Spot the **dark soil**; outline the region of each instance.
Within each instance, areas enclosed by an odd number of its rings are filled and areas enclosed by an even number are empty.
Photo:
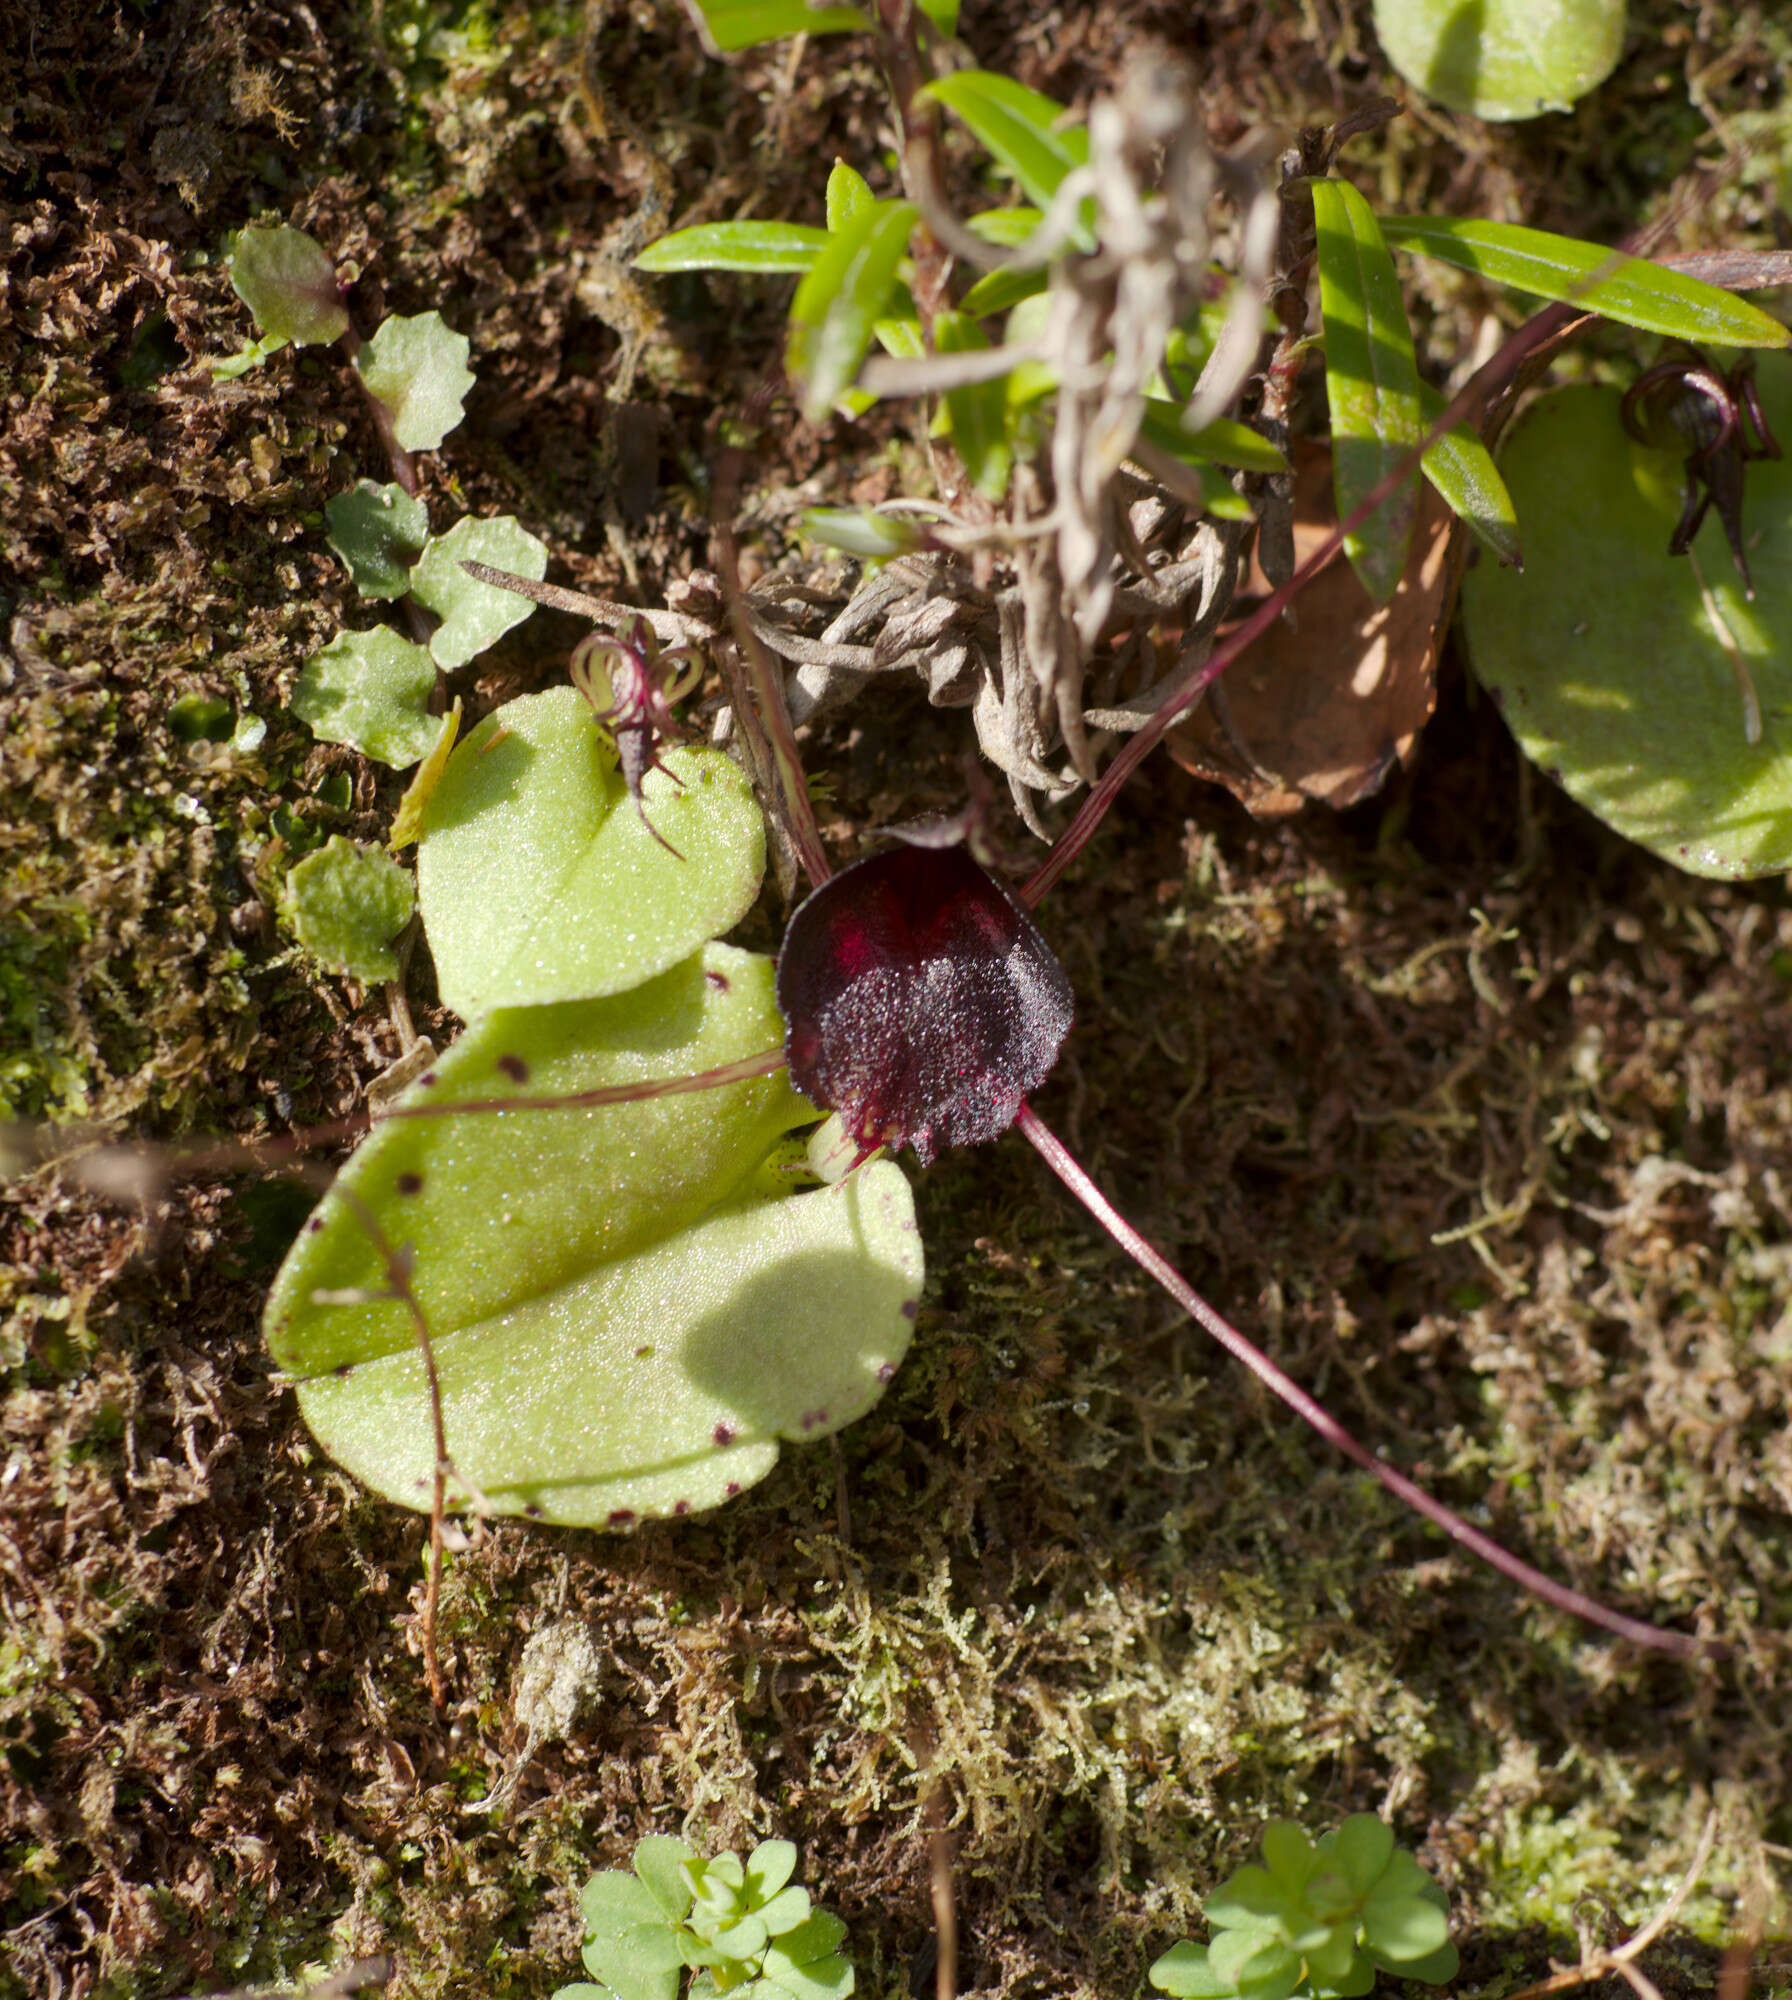
[[[726,1512],[626,1538],[490,1525],[448,1567],[442,1616],[449,1713],[431,1711],[418,1652],[424,1522],[367,1497],[314,1450],[260,1344],[259,1301],[309,1197],[248,1174],[140,1182],[121,1200],[43,1166],[12,1181],[1,1213],[0,1994],[125,2000],[285,1981],[362,1954],[396,1952],[395,1993],[541,1995],[576,1974],[578,1884],[656,1830],[715,1846],[794,1838],[807,1885],[849,1923],[861,1994],[899,1995],[929,1934],[927,1807],[936,1794],[953,1826],[965,1989],[1019,1996],[1128,1996],[1269,1818],[1384,1810],[1450,1890],[1469,1993],[1510,1993],[1586,1934],[1613,1942],[1661,1904],[1715,1811],[1716,1858],[1647,1970],[1665,1994],[1708,1990],[1725,1940],[1785,1934],[1792,1772],[1786,1705],[1792,1590],[1792,910],[1782,885],[1696,882],[1623,845],[1521,764],[1497,718],[1453,666],[1414,769],[1357,812],[1264,825],[1155,757],[1040,918],[1077,990],[1078,1025],[1039,1106],[1134,1220],[1348,1424],[1533,1560],[1627,1610],[1731,1642],[1730,1656],[1687,1668],[1581,1631],[1459,1555],[1269,1405],[1071,1208],[1018,1140],[946,1156],[918,1186],[931,1272],[914,1353],[874,1415],[839,1440],[852,1537],[839,1534],[835,1460],[803,1450]],[[400,1042],[384,1001],[303,961],[274,913],[287,846],[318,831],[382,838],[400,781],[309,734],[284,707],[303,658],[362,611],[322,535],[323,502],[385,462],[334,356],[290,351],[224,385],[204,365],[251,337],[222,268],[227,232],[257,218],[301,225],[355,267],[358,321],[437,307],[475,344],[469,419],[422,468],[435,517],[514,511],[551,545],[556,580],[649,603],[710,556],[706,480],[725,426],[761,410],[746,505],[757,561],[781,559],[802,506],[888,488],[920,462],[901,414],[809,428],[779,384],[782,286],[682,278],[644,292],[621,260],[656,229],[647,146],[672,173],[672,220],[820,215],[822,168],[840,153],[884,183],[885,112],[864,44],[849,36],[712,63],[670,5],[615,7],[597,39],[604,103],[579,91],[577,8],[176,0],[65,8],[24,0],[0,22],[0,1108],[60,1145],[277,1134],[348,1114]],[[1665,214],[1675,247],[1785,242],[1787,34],[1755,9],[1649,0],[1616,76],[1573,114],[1501,131],[1416,106],[1356,163],[1385,206],[1505,216],[1608,241]],[[1217,140],[1337,116],[1388,84],[1363,5],[967,5],[964,36],[982,63],[1081,104],[1154,37],[1198,63]],[[886,687],[804,747],[842,860],[862,829],[960,796],[966,719]],[[561,676],[578,625],[539,613],[466,678],[474,712]],[[197,692],[267,721],[259,750],[179,738],[170,707]],[[1419,304],[1437,365],[1472,347],[1486,300],[1431,280]],[[419,953],[410,994],[421,1027],[448,1035]],[[639,354],[620,434],[608,391]],[[560,1670],[572,1720],[540,1693]]]

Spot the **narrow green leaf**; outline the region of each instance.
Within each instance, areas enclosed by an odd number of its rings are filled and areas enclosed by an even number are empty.
[[[323,848],[299,861],[287,874],[282,897],[283,910],[302,946],[329,967],[369,983],[396,978],[398,967],[391,941],[410,918],[416,900],[411,874],[382,852],[334,835]]]
[[[959,0],[919,0],[920,10],[940,33],[948,37],[956,35],[959,10]]]
[[[1712,285],[1604,247],[1517,225],[1424,216],[1384,217],[1382,235],[1393,247],[1438,259],[1528,294],[1574,305],[1636,327],[1673,337],[1728,346],[1782,348],[1792,343],[1788,329],[1752,303]]]
[[[1182,428],[1182,405],[1148,397],[1141,423],[1141,435],[1185,462],[1199,465],[1211,463],[1238,469],[1265,472],[1286,470],[1287,460],[1276,446],[1245,424],[1233,419],[1218,419],[1194,433]]]
[[[704,21],[719,50],[732,52],[798,33],[821,34],[870,30],[872,24],[869,16],[858,8],[847,6],[808,7],[802,0],[704,0],[701,9]]]
[[[826,232],[836,232],[872,207],[876,199],[868,181],[844,160],[836,159],[827,183],[825,199]]]
[[[934,81],[917,94],[942,103],[956,115],[1022,188],[1031,203],[1047,208],[1066,174],[1088,162],[1088,134],[1081,125],[1066,125],[1067,110],[1052,100],[1004,76],[981,70],[964,70]]]
[[[1017,247],[1031,237],[1042,219],[1041,210],[1028,204],[1008,206],[981,211],[967,218],[967,226],[981,239],[997,247]]]
[[[803,517],[804,530],[816,540],[863,560],[885,561],[919,547],[923,535],[919,524],[864,508],[823,508],[809,510]]]
[[[1004,266],[986,273],[969,288],[961,302],[961,310],[976,317],[988,317],[1007,312],[1022,301],[1044,292],[1049,286],[1049,269],[1043,265],[1020,270]]]
[[[462,418],[464,399],[476,380],[468,365],[470,340],[450,329],[437,311],[389,318],[360,348],[355,366],[370,394],[391,413],[396,441],[407,451],[435,449]]]
[[[1363,196],[1345,181],[1326,179],[1313,182],[1336,507],[1343,521],[1422,438],[1418,379],[1411,334],[1395,270],[1374,216]],[[1391,598],[1404,569],[1416,513],[1416,483],[1408,479],[1345,540],[1346,554],[1374,602]]]
[[[804,415],[819,422],[853,380],[893,292],[917,212],[908,202],[877,203],[830,236],[827,246],[798,287],[792,307],[786,359],[791,376],[802,388]]]
[[[1426,478],[1450,508],[1504,565],[1521,566],[1522,554],[1516,510],[1491,454],[1470,424],[1458,424],[1427,448],[1421,463]],[[1421,414],[1428,429],[1446,407],[1442,395],[1421,382]]]
[[[999,377],[948,391],[943,398],[953,439],[972,484],[990,499],[1000,499],[1007,489],[1012,463],[1005,378]],[[974,319],[963,313],[944,311],[935,316],[935,347],[940,354],[989,349],[989,343]]]
[[[369,631],[342,633],[303,664],[291,698],[291,708],[322,740],[345,743],[394,768],[406,768],[429,753],[439,726],[427,712],[427,701],[436,681],[436,666],[428,652],[383,625]]]
[[[827,230],[790,222],[749,220],[698,225],[663,236],[640,253],[634,267],[656,273],[713,270],[768,274],[806,272],[827,242]]]

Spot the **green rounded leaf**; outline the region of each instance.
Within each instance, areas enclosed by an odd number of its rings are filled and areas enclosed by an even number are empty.
[[[1401,1978],[1434,1985],[1446,1985],[1455,1979],[1460,1967],[1460,1955],[1453,1943],[1447,1943],[1436,1951],[1420,1958],[1395,1962],[1383,1959],[1371,1945],[1368,1949],[1369,1957],[1385,1969],[1396,1972]]]
[[[1241,1868],[1205,1900],[1203,1912],[1210,1924],[1237,1930],[1259,1932],[1277,1927],[1292,1909],[1299,1913],[1287,1890],[1262,1867],[1251,1863]]]
[[[368,631],[342,634],[304,663],[289,706],[321,739],[349,744],[371,758],[395,768],[405,768],[429,754],[440,726],[427,712],[427,702],[436,681],[436,666],[429,653],[385,626]]]
[[[433,450],[461,420],[465,398],[476,380],[468,365],[470,340],[450,329],[437,311],[411,316],[395,316],[386,320],[359,350],[355,366],[369,393],[390,413],[397,442],[406,450]]]
[[[334,835],[322,848],[297,863],[286,876],[282,906],[302,946],[329,967],[370,983],[396,978],[399,964],[390,943],[412,915],[416,896],[411,874],[382,852]]]
[[[1376,1957],[1396,1963],[1427,1958],[1449,1942],[1448,1917],[1425,1899],[1409,1895],[1385,1897],[1373,1896],[1363,1912],[1363,1938]]]
[[[460,566],[473,559],[538,581],[546,574],[547,547],[510,516],[465,518],[443,536],[432,538],[409,574],[410,590],[417,600],[444,621],[430,639],[430,653],[445,671],[467,663],[534,612],[535,604],[515,591],[477,581]]]
[[[811,226],[779,221],[738,221],[694,226],[659,238],[635,259],[635,268],[656,272],[715,270],[755,273],[806,272],[827,243],[827,231]]]
[[[342,337],[350,323],[339,293],[334,265],[326,250],[305,232],[293,228],[250,225],[236,235],[227,263],[231,283],[252,314],[265,339],[257,356],[286,343],[301,345],[324,344]]]
[[[327,537],[364,597],[387,600],[402,597],[411,587],[411,568],[429,540],[428,508],[395,483],[382,485],[363,479],[348,493],[334,496],[326,503]]]
[[[772,1840],[760,1844],[748,1859],[745,1871],[745,1884],[756,1906],[763,1908],[789,1884],[796,1868],[799,1853],[794,1843],[784,1840]],[[788,1929],[792,1925],[784,1924],[773,1929]]]
[[[1521,419],[1502,457],[1502,471],[1526,526],[1527,560],[1523,574],[1481,563],[1464,578],[1463,616],[1472,662],[1526,754],[1582,804],[1621,833],[1695,874],[1730,879],[1792,869],[1792,461],[1748,467],[1742,515],[1758,594],[1748,602],[1714,512],[1692,547],[1710,596],[1709,608],[1690,560],[1666,553],[1680,512],[1683,471],[1680,457],[1632,442],[1621,426],[1617,391],[1575,386],[1542,399]],[[1782,437],[1792,430],[1792,361],[1764,357],[1759,380],[1769,420]],[[1758,709],[1760,739],[1751,743],[1750,708]]]
[[[646,1886],[665,1915],[673,1922],[682,1921],[690,1905],[691,1893],[683,1872],[684,1866],[695,1858],[695,1851],[683,1840],[668,1836],[648,1835],[638,1843],[632,1857],[633,1871]]]
[[[577,692],[564,687],[514,701],[481,723],[458,745],[425,809],[418,861],[420,900],[442,999],[468,1020],[488,1010],[612,994],[655,976],[740,919],[756,897],[764,865],[764,825],[746,776],[719,751],[674,746],[664,752],[668,772],[648,772],[642,799],[649,826],[629,799],[609,740]]]
[[[675,2000],[683,1964],[674,1928],[665,1919],[652,1896],[638,1879],[621,1871],[607,1871],[588,1879],[580,1898],[587,1934],[582,1954],[586,1966],[618,2000]]]
[[[1602,82],[1619,61],[1625,34],[1625,0],[1374,0],[1375,32],[1393,65],[1407,81],[1448,108],[1491,120],[1519,120],[1567,108]]]
[[[1735,346],[1786,347],[1792,340],[1787,328],[1757,306],[1718,287],[1602,246],[1516,225],[1425,216],[1382,217],[1382,235],[1391,246],[1441,260],[1517,290],[1579,307],[1642,329],[1692,341]]]
[[[1207,1947],[1183,1940],[1158,1958],[1149,1968],[1148,1977],[1153,1986],[1179,2000],[1221,2000],[1233,1990],[1213,1972],[1209,1964]]]
[[[354,1154],[288,1257],[266,1308],[265,1331],[278,1364],[297,1380],[299,1407],[323,1448],[378,1493],[407,1506],[428,1507],[434,1458],[427,1392],[408,1310],[384,1292],[383,1267],[360,1217],[363,1204],[392,1242],[410,1245],[413,1291],[432,1333],[450,1454],[495,1509],[573,1525],[615,1525],[713,1507],[766,1474],[784,1439],[821,1438],[865,1413],[906,1351],[922,1268],[909,1185],[891,1163],[871,1163],[839,1186],[789,1196],[763,1166],[781,1134],[815,1115],[781,1075],[632,1103],[385,1119]],[[780,1045],[771,960],[715,944],[656,981],[609,1000],[501,1011],[471,1028],[399,1107],[562,1094],[708,1070]]]

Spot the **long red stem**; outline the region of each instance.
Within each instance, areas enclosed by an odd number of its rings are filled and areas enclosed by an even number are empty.
[[[1360,1444],[1319,1404],[1201,1298],[1173,1266],[1114,1208],[1064,1145],[1025,1102],[1015,1123],[1051,1168],[1109,1234],[1209,1334],[1332,1445],[1407,1504],[1505,1576],[1552,1605],[1636,1643],[1685,1658],[1716,1649],[1701,1641],[1624,1615],[1555,1580],[1517,1558]]]

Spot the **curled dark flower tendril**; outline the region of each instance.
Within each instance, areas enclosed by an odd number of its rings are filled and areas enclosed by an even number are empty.
[[[1781,449],[1768,427],[1751,361],[1745,358],[1727,375],[1690,347],[1647,370],[1625,393],[1620,412],[1626,429],[1639,443],[1685,452],[1685,487],[1681,517],[1668,544],[1670,554],[1685,554],[1714,503],[1748,597],[1755,595],[1743,541],[1742,512],[1745,467],[1751,460],[1781,457]]]
[[[659,769],[682,789],[682,781],[660,760],[659,744],[676,731],[671,704],[687,692],[702,669],[692,647],[661,648],[647,621],[637,618],[626,640],[595,631],[574,650],[569,666],[570,679],[615,741],[621,775],[643,825],[658,843],[677,858],[684,858],[654,827],[644,811],[643,786],[648,770]],[[669,686],[663,669],[673,661],[689,662]],[[599,681],[599,667],[607,668],[608,688]]]

